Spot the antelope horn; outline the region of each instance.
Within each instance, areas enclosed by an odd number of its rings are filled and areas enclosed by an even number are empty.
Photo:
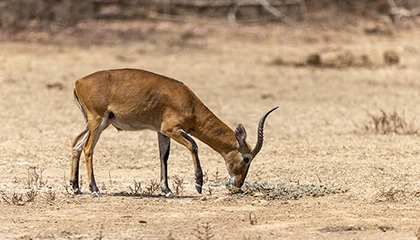
[[[272,112],[278,108],[278,106],[266,112],[261,118],[259,122],[258,129],[258,137],[256,145],[251,151],[252,156],[254,157],[258,154],[262,147],[263,141],[263,130],[265,121],[268,115]]]

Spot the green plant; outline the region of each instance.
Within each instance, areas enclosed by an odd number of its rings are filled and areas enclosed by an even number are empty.
[[[284,183],[260,183],[256,182],[251,184],[247,183],[241,188],[235,188],[228,186],[227,187],[231,195],[237,195],[242,196],[246,195],[259,197],[265,199],[281,199],[285,200],[292,199],[298,199],[304,196],[319,197],[327,195],[343,193],[348,191],[338,188],[333,188],[320,184],[291,185],[287,185]]]

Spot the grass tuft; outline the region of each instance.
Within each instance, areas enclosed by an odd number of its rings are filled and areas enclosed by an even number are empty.
[[[44,169],[43,168],[33,167],[29,167],[28,170],[26,181],[26,188],[31,189],[33,188],[40,189],[46,186],[48,182],[48,180],[44,179],[43,176]]]
[[[175,188],[175,193],[176,195],[180,195],[184,190],[184,185],[183,187],[184,180],[181,178],[175,175],[172,183],[173,187],[174,190]]]
[[[415,125],[413,120],[408,122],[405,118],[404,113],[400,114],[394,109],[394,112],[388,113],[381,109],[379,114],[372,114],[368,111],[369,120],[359,128],[364,132],[367,133],[382,134],[386,135],[390,134],[405,135],[415,135],[419,133],[419,129]]]
[[[214,239],[214,235],[212,232],[211,226],[209,222],[208,222],[201,225],[197,224],[197,226],[193,235],[199,240],[209,240]]]
[[[56,197],[55,198],[56,193],[49,187],[47,187],[48,180],[43,177],[44,168],[36,167],[29,167],[27,173],[26,178],[18,179],[20,178],[14,177],[12,178],[12,182],[17,185],[22,185],[18,188],[23,187],[21,188],[26,189],[25,192],[20,191],[19,193],[14,190],[13,194],[9,195],[4,192],[1,192],[2,198],[7,204],[12,205],[19,206],[23,206],[30,202],[35,202],[40,193],[44,193],[43,195],[49,204],[52,204]]]
[[[269,200],[277,199],[286,200],[293,199],[297,199],[301,198],[305,196],[314,197],[320,197],[328,195],[344,193],[348,191],[347,189],[333,188],[320,184],[309,184],[301,185],[289,186],[284,183],[260,183],[256,182],[254,183],[247,183],[241,188],[233,188],[228,186],[231,195],[237,195],[242,196],[247,195],[251,196],[258,197]]]
[[[146,196],[144,195],[150,196],[155,194],[160,191],[160,184],[158,180],[154,179],[152,179],[149,184],[144,186],[139,181],[138,183],[135,179],[133,186],[129,186],[130,192],[129,194],[139,196]],[[183,179],[176,177],[175,176],[174,185],[178,193],[182,192],[183,190]]]

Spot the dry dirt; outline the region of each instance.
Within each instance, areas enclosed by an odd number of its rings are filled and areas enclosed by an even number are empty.
[[[9,239],[419,239],[420,187],[419,140],[418,135],[378,134],[362,130],[371,120],[368,114],[396,111],[417,128],[420,101],[418,73],[420,46],[420,31],[415,28],[395,32],[390,36],[366,35],[362,26],[349,26],[343,29],[320,26],[285,27],[280,25],[254,26],[240,26],[164,23],[131,23],[79,26],[84,36],[75,31],[49,38],[41,33],[26,33],[19,36],[22,41],[4,41],[0,43],[0,114],[3,125],[0,136],[0,238]],[[228,178],[223,159],[208,147],[198,141],[202,166],[207,180],[201,195],[195,191],[193,167],[189,151],[173,142],[169,162],[169,173],[172,189],[180,187],[176,198],[167,199],[158,191],[151,191],[152,182],[159,178],[159,165],[156,133],[148,131],[134,132],[118,132],[111,127],[104,132],[96,148],[94,166],[102,197],[93,199],[87,190],[85,166],[82,158],[81,171],[83,195],[75,196],[67,193],[70,164],[71,140],[84,128],[83,117],[73,100],[72,89],[76,79],[98,70],[125,67],[146,69],[178,79],[188,85],[211,110],[233,128],[240,122],[248,129],[249,143],[255,143],[257,122],[262,113],[275,105],[280,108],[267,119],[264,148],[253,162],[247,179],[248,183],[284,183],[289,186],[312,184],[348,190],[342,193],[316,197],[306,196],[296,199],[267,199],[261,194],[231,194],[227,188],[219,184]],[[317,53],[327,57],[351,52],[355,57],[365,55],[373,65],[335,68],[277,64],[283,61],[304,63],[310,54]],[[383,65],[384,51],[395,51],[401,60],[397,66]],[[122,36],[107,34],[118,28],[139,29],[126,42]],[[141,183],[143,194],[132,194],[136,183]],[[97,39],[93,39],[89,31],[98,31]]]

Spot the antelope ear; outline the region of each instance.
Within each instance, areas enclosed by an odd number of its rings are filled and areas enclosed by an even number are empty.
[[[239,123],[235,130],[235,136],[239,144],[240,149],[241,148],[245,146],[247,146],[246,141],[247,134],[245,129],[243,125]]]

